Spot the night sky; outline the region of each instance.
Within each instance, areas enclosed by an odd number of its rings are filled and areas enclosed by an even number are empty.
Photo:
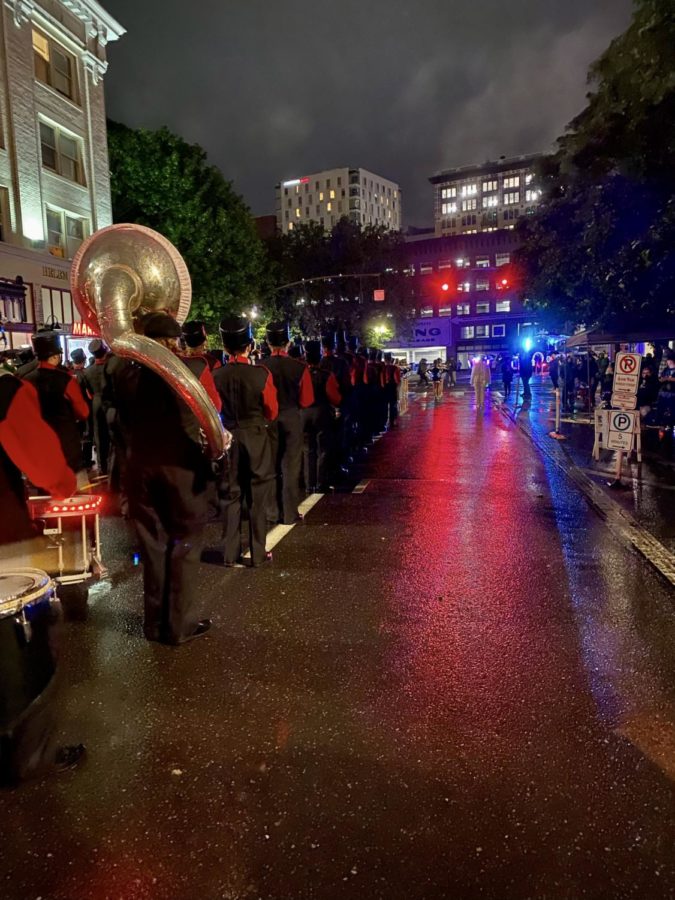
[[[191,0],[101,0],[129,33],[110,47],[106,91],[109,117],[135,127],[167,126],[191,142],[200,143],[257,215],[273,213],[275,182],[338,165],[362,166],[401,183],[405,225],[433,223],[432,189],[426,178],[441,168],[482,162],[488,158],[546,150],[584,103],[587,67],[629,23],[632,0]]]

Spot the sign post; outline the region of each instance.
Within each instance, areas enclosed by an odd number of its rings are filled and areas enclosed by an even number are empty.
[[[561,404],[560,389],[555,387],[555,430],[549,433],[549,436],[557,440],[562,441],[566,439],[560,432],[561,416]]]
[[[642,358],[640,353],[620,352],[616,355],[612,389],[611,402],[612,409],[609,416],[609,428],[607,436],[607,448],[617,450],[617,463],[614,482],[610,483],[610,487],[617,489],[622,487],[621,476],[624,453],[630,454],[634,447],[637,434],[638,454],[638,461],[641,462],[641,437],[639,413],[635,411],[637,404],[637,393],[640,379]]]

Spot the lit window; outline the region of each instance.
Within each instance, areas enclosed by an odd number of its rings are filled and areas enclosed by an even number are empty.
[[[62,210],[46,207],[47,240],[49,251],[54,255],[71,259],[88,234],[89,224],[87,220],[72,215]]]
[[[476,280],[476,291],[489,291],[490,287],[490,280],[481,278]]]
[[[476,257],[476,268],[489,268],[490,264],[490,257]]]
[[[457,187],[447,187],[441,189],[441,195],[442,199],[451,199],[456,198],[457,194]]]
[[[469,197],[477,195],[477,184],[470,184],[462,186],[461,191],[461,197]]]
[[[498,190],[498,184],[497,180],[491,180],[489,181],[483,182],[482,188],[483,192],[490,192]]]
[[[492,325],[492,337],[505,337],[505,325]]]
[[[420,268],[420,274],[429,274],[433,272],[433,266],[429,265],[421,265]]]
[[[300,208],[296,208],[295,210],[295,214],[296,218],[300,218],[301,216],[301,210]]]
[[[520,180],[519,176],[513,176],[504,179],[504,189],[518,188],[520,184]]]
[[[462,200],[462,211],[474,210],[477,209],[477,198]]]
[[[291,231],[292,231],[294,227],[294,223],[292,221],[288,223],[288,230]]]
[[[497,267],[505,265],[510,263],[511,259],[510,257],[510,253],[496,253],[496,265]]]
[[[451,202],[449,203],[442,203],[442,214],[446,215],[457,214],[457,202]]]
[[[327,202],[326,208],[328,212],[331,212],[332,210],[332,206],[331,202]]]
[[[439,309],[439,315],[442,316],[448,316],[452,315],[452,307],[450,306],[441,306]]]
[[[534,190],[528,189],[525,193],[526,202],[536,202],[539,200],[541,193],[539,190]]]
[[[461,328],[461,338],[466,339],[470,339],[474,337],[474,326],[465,326]]]
[[[72,181],[81,184],[85,184],[82,160],[82,154],[80,141],[43,122],[40,122],[41,153],[43,166]]]
[[[513,205],[519,203],[520,195],[519,191],[513,191],[511,192],[506,192],[504,195],[504,205]]]
[[[495,308],[497,312],[511,312],[511,300],[506,300],[504,301],[498,301]]]
[[[443,260],[439,261],[438,266],[439,270],[448,268],[452,268],[453,264],[451,260]]]
[[[319,201],[322,202],[323,202],[324,198],[324,194],[325,193],[321,192],[319,194]]]
[[[457,316],[464,315],[470,315],[470,304],[457,304]]]
[[[496,207],[498,206],[498,198],[495,194],[495,196],[483,197],[483,207],[484,209]]]
[[[70,99],[75,99],[74,70],[74,61],[72,56],[40,32],[33,30],[32,34],[33,42],[35,74],[37,79],[43,83],[48,85]]]
[[[490,314],[490,302],[479,302],[476,306],[476,314]]]
[[[455,262],[458,268],[467,267],[471,264],[470,263],[468,259],[461,258],[457,258]]]
[[[432,317],[433,315],[433,308],[431,307],[425,307],[420,309],[420,316],[423,317]]]
[[[458,283],[458,291],[463,292],[470,292],[471,290],[471,283],[469,282]]]
[[[478,325],[475,329],[475,333],[476,337],[489,337],[489,325]]]
[[[335,190],[331,189],[329,193],[330,199],[335,199]]]
[[[534,177],[535,176],[531,173],[530,173],[525,176],[525,184],[528,185],[531,183]]]

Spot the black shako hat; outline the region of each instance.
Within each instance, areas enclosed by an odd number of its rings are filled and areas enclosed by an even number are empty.
[[[107,348],[103,342],[99,339],[95,339],[89,343],[88,348],[89,353],[97,359],[99,359],[106,355],[107,351]]]
[[[86,355],[84,351],[80,348],[76,348],[71,352],[70,357],[74,364],[82,364],[86,362]]]
[[[334,332],[327,332],[321,335],[321,343],[323,347],[329,350],[335,349],[337,340],[337,334]]]
[[[288,322],[272,322],[267,325],[266,330],[266,334],[268,343],[274,346],[281,346],[287,344],[290,340],[290,328]]]
[[[166,313],[155,313],[148,317],[144,323],[143,330],[145,336],[152,338],[179,338],[182,332],[180,324],[170,315]]]
[[[194,349],[206,342],[207,338],[205,323],[200,321],[190,321],[183,324],[183,337],[187,346]]]
[[[50,357],[62,353],[61,333],[52,329],[47,329],[35,332],[32,337],[33,349],[38,360],[46,360]]]
[[[219,329],[223,344],[226,349],[234,351],[244,349],[254,341],[250,320],[243,317],[227,317],[220,322]]]
[[[322,342],[317,340],[311,340],[306,342],[305,347],[305,353],[307,362],[311,365],[317,365],[320,363],[322,356]]]

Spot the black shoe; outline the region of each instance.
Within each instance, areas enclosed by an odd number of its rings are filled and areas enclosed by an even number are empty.
[[[271,563],[273,560],[273,555],[272,551],[266,551],[263,559],[259,562],[251,561],[251,567],[256,568],[267,563]]]
[[[86,754],[86,747],[82,744],[65,746],[58,749],[54,759],[54,767],[57,773],[65,772],[73,769],[82,761]]]
[[[175,642],[177,644],[184,644],[207,633],[210,629],[212,625],[212,621],[209,618],[199,621],[195,629],[191,634],[179,641]]]

